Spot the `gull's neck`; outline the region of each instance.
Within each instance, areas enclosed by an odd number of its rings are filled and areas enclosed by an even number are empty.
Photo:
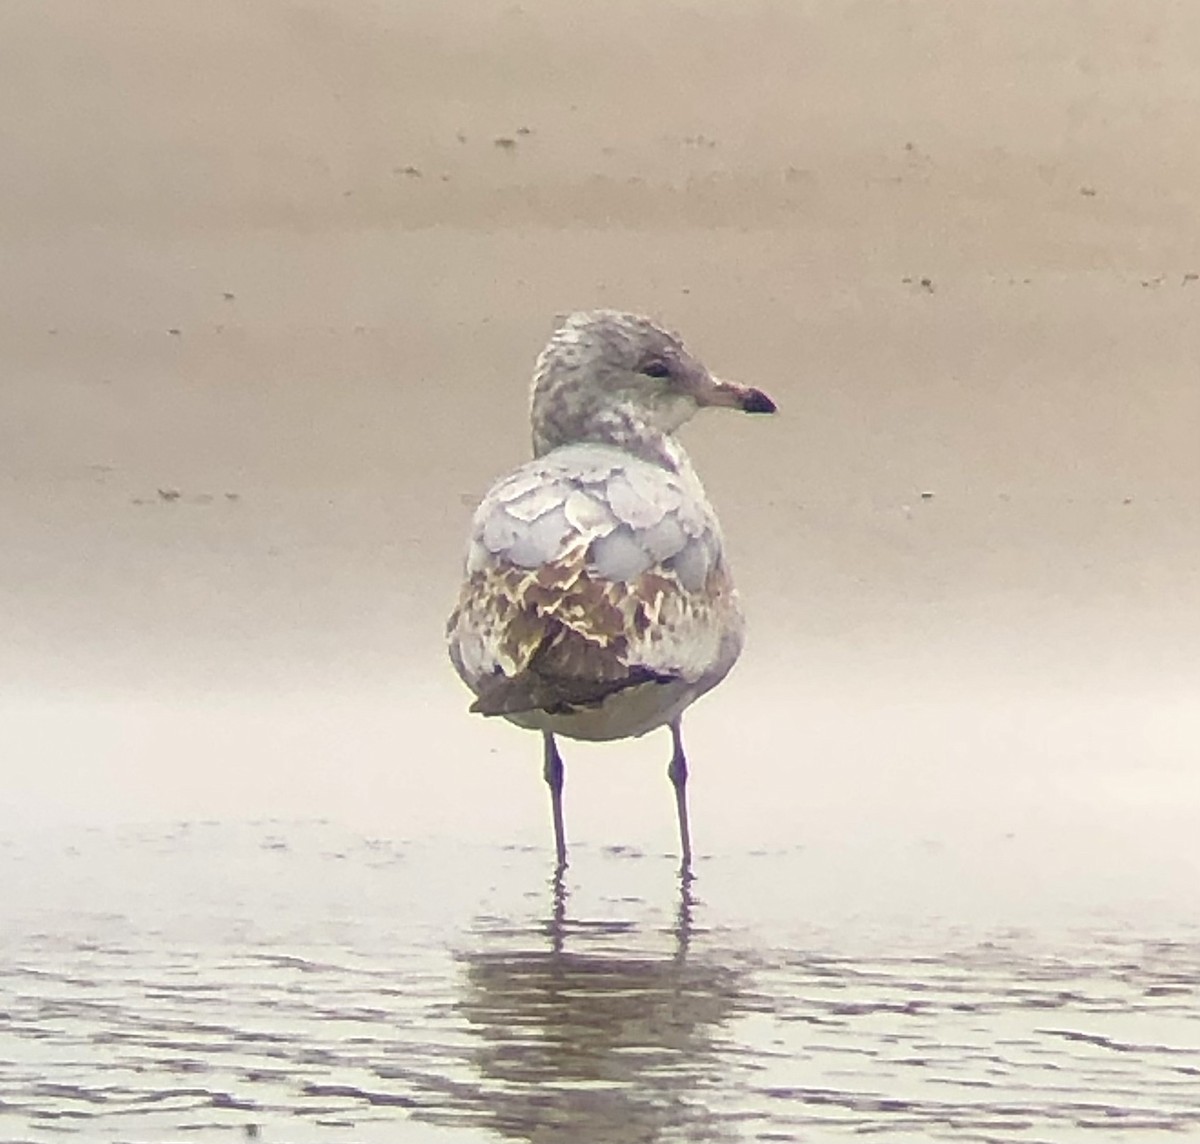
[[[691,463],[683,448],[673,435],[650,423],[630,406],[618,405],[596,410],[569,434],[550,434],[534,426],[534,454],[539,457],[562,445],[588,443],[607,446],[627,452],[647,462],[676,473],[691,472]]]

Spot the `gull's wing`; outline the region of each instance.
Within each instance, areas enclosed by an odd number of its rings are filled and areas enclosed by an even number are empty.
[[[563,711],[597,704],[614,691],[653,680],[700,681],[715,671],[725,674],[741,646],[741,616],[723,556],[718,524],[696,481],[606,447],[585,445],[562,448],[519,468],[490,490],[474,515],[462,592],[447,626],[451,657],[461,676],[479,697],[473,708],[486,714],[506,714],[535,709]]]

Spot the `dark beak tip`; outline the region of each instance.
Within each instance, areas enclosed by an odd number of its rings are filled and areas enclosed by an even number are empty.
[[[759,389],[752,389],[745,396],[742,402],[742,410],[747,413],[768,414],[777,412],[777,407],[774,401]]]

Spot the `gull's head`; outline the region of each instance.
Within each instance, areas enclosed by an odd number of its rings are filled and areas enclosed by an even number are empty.
[[[672,434],[702,406],[726,407],[752,413],[773,413],[777,407],[762,391],[717,378],[687,350],[678,336],[643,316],[611,310],[596,310],[573,313],[561,322],[538,359],[534,375],[531,408],[535,454],[540,455],[558,446],[581,441],[600,441],[621,445],[628,434]]]

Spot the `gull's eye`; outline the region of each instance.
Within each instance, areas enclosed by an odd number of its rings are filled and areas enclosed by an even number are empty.
[[[664,379],[671,376],[671,371],[668,365],[660,360],[656,359],[648,362],[642,366],[639,372],[646,376],[657,379]]]

